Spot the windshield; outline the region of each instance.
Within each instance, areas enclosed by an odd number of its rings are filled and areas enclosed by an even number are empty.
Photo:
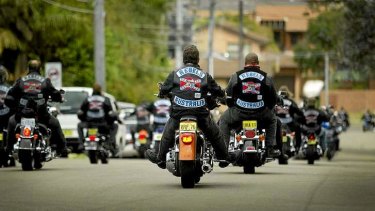
[[[62,114],[76,114],[80,108],[84,100],[88,97],[88,93],[85,91],[66,91],[64,95],[65,101],[57,106]]]

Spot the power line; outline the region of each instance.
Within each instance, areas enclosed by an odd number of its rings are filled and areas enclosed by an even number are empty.
[[[79,8],[70,6],[56,2],[52,0],[41,0],[44,1],[46,3],[59,7],[63,9],[75,12],[83,13],[88,14],[93,14],[95,13],[91,10]]]

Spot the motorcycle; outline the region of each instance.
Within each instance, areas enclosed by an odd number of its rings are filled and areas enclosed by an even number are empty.
[[[87,153],[88,156],[91,164],[97,164],[99,159],[100,160],[102,164],[107,164],[110,151],[109,144],[108,145],[109,135],[109,129],[105,125],[98,123],[91,123],[91,121],[86,129],[86,133],[84,145],[84,148]]]
[[[153,132],[153,137],[150,145],[150,149],[152,149],[156,152],[154,153],[158,153],[161,139],[164,128],[164,125],[156,125]]]
[[[319,140],[316,133],[316,130],[314,129],[306,130],[305,128],[305,130],[302,134],[302,151],[303,157],[307,159],[308,163],[309,164],[313,165],[315,161],[316,160],[321,159],[319,158],[323,155],[323,151],[321,146],[320,145]]]
[[[266,158],[265,135],[266,137],[265,130],[260,128],[256,120],[247,120],[242,122],[242,127],[236,130],[232,130],[231,133],[229,145],[229,153],[242,154],[233,165],[238,166],[243,166],[243,172],[246,174],[255,174],[255,167],[260,167],[266,163],[274,160],[274,158]]]
[[[149,133],[146,129],[142,129],[137,133],[135,135],[135,142],[134,146],[138,153],[141,158],[144,158],[144,154],[147,149],[148,149],[150,145],[150,140],[149,142],[150,137]]]
[[[295,139],[295,133],[291,131],[287,125],[283,124],[282,125],[282,148],[283,154],[286,154],[289,158],[293,157],[296,153],[296,151],[295,144],[296,146]]]
[[[338,135],[342,132],[342,127],[340,126],[335,126],[335,125],[328,122],[324,124],[325,132],[327,143],[327,148],[326,155],[328,160],[332,160],[336,152],[339,148],[339,139]]]
[[[174,147],[170,149],[166,156],[166,167],[174,176],[181,177],[181,186],[184,188],[194,188],[196,183],[199,183],[201,177],[206,173],[210,173],[213,169],[213,162],[214,152],[211,143],[207,141],[202,131],[197,126],[197,118],[193,116],[185,116],[180,119],[179,129],[176,133]]]
[[[43,167],[44,163],[50,161],[56,157],[56,153],[51,148],[50,144],[50,140],[51,130],[45,125],[38,122],[35,115],[34,111],[28,109],[24,110],[21,115],[21,121],[16,126],[15,132],[16,136],[16,143],[14,147],[13,157],[20,162],[23,170],[26,171],[30,171],[34,169],[40,169]]]

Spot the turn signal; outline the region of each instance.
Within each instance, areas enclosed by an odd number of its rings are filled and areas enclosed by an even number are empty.
[[[25,137],[29,137],[31,134],[31,129],[27,127],[23,129],[23,134]]]
[[[20,138],[20,134],[18,133],[15,135],[16,139],[19,139]]]
[[[237,135],[236,137],[236,141],[239,142],[241,141],[241,135]]]
[[[38,134],[34,134],[34,137],[33,135],[35,142],[38,138]]]
[[[260,141],[264,141],[265,140],[265,136],[266,135],[263,134],[259,135],[259,139]]]

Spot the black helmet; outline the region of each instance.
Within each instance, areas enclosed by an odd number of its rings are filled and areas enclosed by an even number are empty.
[[[31,72],[38,72],[39,74],[41,67],[41,62],[38,60],[30,60],[28,64],[28,71]]]
[[[2,84],[6,82],[8,78],[8,74],[7,70],[4,66],[0,65],[0,84]]]

